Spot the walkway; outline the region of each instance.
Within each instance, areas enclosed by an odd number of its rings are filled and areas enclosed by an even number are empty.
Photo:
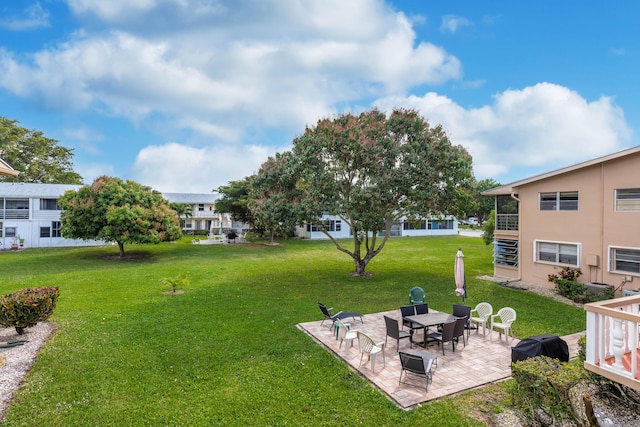
[[[511,347],[518,343],[518,339],[510,339],[508,343],[498,339],[498,335],[495,331],[491,340],[488,333],[484,337],[481,332],[471,331],[466,347],[460,342],[452,353],[450,343],[445,344],[445,356],[442,355],[442,348],[433,343],[428,350],[438,354],[437,366],[433,370],[433,382],[429,386],[428,392],[421,388],[398,384],[401,367],[397,353],[395,340],[389,339],[387,348],[385,352],[386,366],[383,367],[382,358],[377,359],[373,372],[366,357],[360,366],[360,353],[357,341],[349,350],[345,349],[346,342],[339,351],[333,330],[329,330],[330,323],[326,322],[321,326],[321,321],[300,323],[298,327],[309,335],[382,391],[393,401],[402,408],[409,409],[428,401],[457,393],[509,378],[511,374]],[[386,334],[384,315],[401,320],[399,309],[392,311],[363,315],[363,325],[358,321],[350,321],[352,329],[364,331],[377,342],[384,341]],[[577,341],[581,333],[563,337],[569,346],[571,357],[575,357],[578,349]],[[408,340],[401,340],[400,349],[409,348]],[[424,379],[415,377],[415,385],[424,386]],[[414,345],[413,349],[422,349]]]

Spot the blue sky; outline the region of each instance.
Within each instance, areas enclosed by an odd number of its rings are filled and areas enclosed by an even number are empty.
[[[515,1],[317,0],[15,0],[0,2],[0,115],[19,121],[22,126],[41,131],[74,150],[74,166],[88,184],[103,174],[134,180],[165,192],[206,192],[256,172],[268,156],[291,148],[292,140],[322,117],[377,108],[387,112],[398,106],[418,109],[433,125],[442,124],[454,144],[463,145],[473,156],[476,179],[493,178],[502,184],[639,145],[640,101],[637,82],[640,69],[640,3],[616,1]]]

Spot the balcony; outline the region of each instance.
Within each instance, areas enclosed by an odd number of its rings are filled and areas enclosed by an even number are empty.
[[[586,304],[584,308],[587,313],[587,338],[585,368],[609,379],[640,391],[640,375],[639,371],[640,357],[640,350],[638,344],[638,339],[640,316],[640,295],[626,297]]]
[[[496,225],[495,230],[512,231],[518,231],[518,223],[519,221],[518,214],[496,214]]]
[[[29,208],[20,208],[18,209],[0,209],[0,219],[29,219]]]

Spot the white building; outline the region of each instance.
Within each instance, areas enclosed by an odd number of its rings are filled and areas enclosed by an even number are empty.
[[[68,190],[77,191],[82,185],[23,183],[0,182],[0,249],[78,246],[92,246],[108,244],[102,241],[63,238],[60,232],[60,219],[61,211],[58,205],[58,199]],[[220,230],[235,229],[239,234],[247,225],[232,221],[229,214],[218,214],[214,212],[216,200],[221,196],[214,194],[166,193],[162,196],[170,202],[190,204],[193,214],[189,217],[184,217],[184,232],[191,230],[206,230],[205,233],[218,234]]]
[[[80,185],[20,183],[10,183],[0,182],[0,249],[8,249],[20,247],[28,248],[33,247],[82,246],[104,245],[105,242],[92,240],[68,239],[62,237],[60,231],[60,210],[57,201],[67,190],[78,190]]]
[[[394,224],[391,229],[390,236],[431,236],[454,235],[458,235],[458,222],[456,218],[452,216],[444,216],[414,221],[409,221],[405,218]],[[325,215],[323,221],[328,232],[335,238],[347,238],[352,236],[351,230],[348,224],[337,216]],[[296,234],[299,238],[310,239],[327,239],[328,237],[320,230],[320,226],[315,224],[306,224],[306,226],[296,228]]]

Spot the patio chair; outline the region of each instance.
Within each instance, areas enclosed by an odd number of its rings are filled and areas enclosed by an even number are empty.
[[[487,334],[486,333],[486,329],[487,323],[490,317],[493,313],[493,309],[490,303],[484,302],[480,302],[471,312],[471,323],[476,324],[476,332],[478,333],[481,324],[483,328],[483,335]]]
[[[397,351],[399,351],[399,341],[405,338],[409,338],[410,346],[412,348],[412,334],[409,332],[400,330],[398,320],[389,317],[385,315],[384,317],[386,326],[386,330],[385,347],[387,346],[387,340],[389,336],[396,339],[397,347]]]
[[[499,333],[499,339],[501,339],[503,330],[505,334],[505,341],[509,342],[508,341],[512,323],[516,320],[516,314],[515,310],[509,307],[504,307],[499,310],[497,314],[491,316],[490,333],[490,337],[491,339],[494,328],[497,328]]]
[[[465,328],[467,321],[466,317],[458,317],[455,323],[453,334],[454,340],[457,343],[459,343],[459,338],[462,337],[463,341],[464,347],[466,347],[465,332]],[[455,347],[454,350],[455,352]]]
[[[357,335],[361,353],[360,366],[362,363],[362,358],[365,353],[368,354],[371,365],[371,370],[373,371],[375,366],[376,356],[381,353],[383,358],[383,367],[387,366],[386,365],[384,350],[385,346],[384,342],[375,343],[372,338],[363,332],[357,331]]]
[[[323,303],[317,302],[318,305],[324,317],[321,323],[321,326],[327,319],[331,320],[330,331],[333,327],[336,319],[343,319],[351,317],[355,320],[356,316],[360,318],[361,323],[363,323],[362,316],[360,313],[354,312],[343,312],[341,311],[337,313],[333,314],[331,312],[334,308],[327,308]]]
[[[424,314],[428,314],[429,311],[427,303],[419,303],[421,304],[416,304],[414,305],[415,309],[415,314],[417,315]]]
[[[453,304],[453,315],[457,317],[466,317],[465,327],[467,334],[468,339],[471,327],[471,307],[469,306],[458,304]]]
[[[444,343],[448,342],[452,342],[452,350],[455,351],[454,329],[456,324],[456,320],[445,323],[442,327],[442,332],[435,332],[428,334],[428,341],[437,341],[439,346],[442,343],[443,356],[445,354],[444,349]]]
[[[434,362],[437,363],[437,356],[431,353],[425,352],[421,352],[418,354],[399,352],[399,355],[402,367],[399,381],[399,385],[404,384],[416,387],[420,387],[420,386],[406,381],[402,381],[403,373],[406,379],[411,374],[419,376],[424,376],[426,381],[425,391],[428,391],[428,387],[432,380],[432,374],[431,370]]]
[[[353,340],[357,339],[357,331],[351,331],[349,323],[344,322],[340,319],[336,319],[335,321],[337,332],[337,339],[339,342],[339,349],[341,349],[342,343],[346,341],[345,349],[347,350],[350,349],[353,344]]]
[[[409,305],[400,307],[401,314],[403,321],[403,329],[406,325],[411,331],[412,334],[415,329],[420,329],[423,327],[420,325],[405,319],[406,317],[416,315],[416,310],[414,305]]]
[[[409,295],[409,304],[414,304],[421,303],[425,302],[425,294],[424,290],[420,287],[416,287],[411,288]]]

